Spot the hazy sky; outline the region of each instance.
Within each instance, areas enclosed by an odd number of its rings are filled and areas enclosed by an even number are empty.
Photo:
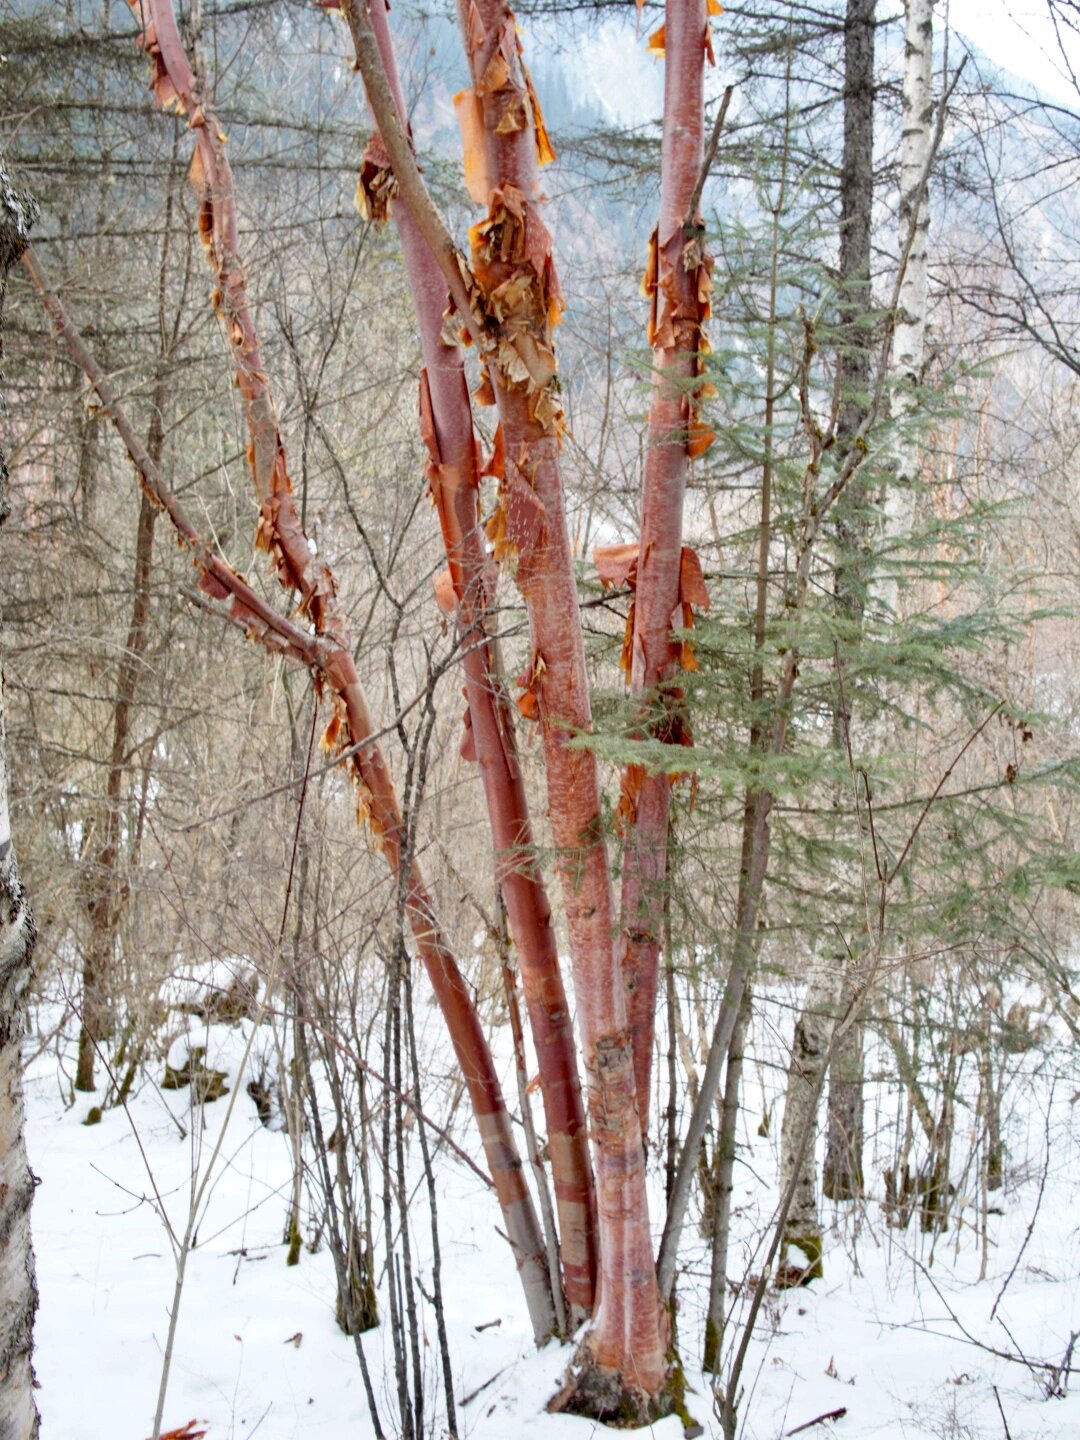
[[[1080,100],[1068,77],[1068,72],[1058,47],[1046,0],[947,0],[938,0],[935,26],[943,27],[946,9],[953,28],[995,64],[1029,81],[1046,97],[1079,104]],[[1063,30],[1073,71],[1080,77],[1080,35]],[[1075,18],[1080,22],[1080,9]]]

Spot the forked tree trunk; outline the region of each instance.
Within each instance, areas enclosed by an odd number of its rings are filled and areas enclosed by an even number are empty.
[[[645,283],[652,305],[648,328],[654,371],[642,496],[641,534],[634,571],[634,600],[629,675],[632,695],[648,706],[647,726],[653,736],[672,743],[689,740],[676,683],[682,648],[672,638],[672,625],[687,625],[689,601],[709,603],[695,563],[687,555],[688,583],[683,585],[683,505],[689,457],[703,453],[713,437],[696,415],[704,343],[703,324],[709,313],[710,263],[703,253],[704,229],[699,214],[692,214],[704,152],[704,80],[707,25],[706,0],[667,0],[663,40],[665,61],[659,224],[652,237]],[[660,945],[669,842],[671,775],[631,764],[623,771],[621,808],[629,828],[622,880],[617,958],[622,968],[642,1138],[647,1145]]]
[[[448,563],[449,592],[442,586],[441,604],[456,609],[466,683],[467,713],[463,754],[478,761],[496,853],[497,874],[518,959],[539,1071],[559,1220],[562,1272],[573,1329],[592,1313],[598,1259],[595,1199],[571,1017],[560,970],[549,901],[539,868],[517,747],[514,719],[486,619],[499,573],[484,545],[479,510],[480,464],[461,350],[442,335],[448,296],[446,281],[408,206],[396,200],[390,208],[400,236],[425,359],[420,391],[421,430],[429,453],[429,480],[440,521]],[[382,143],[376,133],[365,157],[360,188],[369,218],[384,218],[394,183]],[[402,125],[406,114],[383,0],[373,0],[369,13]]]
[[[25,1115],[22,1073],[22,1043],[25,1025],[25,998],[30,979],[35,925],[20,878],[11,836],[3,688],[0,675],[0,1437],[4,1440],[32,1440],[39,1432],[31,1355],[37,1292],[30,1226],[30,1211],[34,1188],[23,1139]],[[15,187],[0,156],[0,364],[2,360],[3,299],[9,271],[24,250],[37,209],[32,199]],[[9,515],[8,472],[4,456],[0,452],[0,526]]]
[[[549,158],[536,98],[522,62],[514,17],[501,0],[459,0],[459,17],[473,82],[471,97],[465,97],[480,128],[480,154],[465,157],[483,166],[489,215],[470,231],[472,270],[486,315],[504,339],[489,355],[489,372],[498,408],[505,457],[495,546],[516,563],[516,578],[528,611],[532,652],[528,690],[541,730],[551,825],[566,913],[595,1148],[600,1238],[599,1303],[577,1374],[558,1404],[589,1413],[646,1419],[654,1413],[666,1380],[668,1328],[656,1287],[633,1063],[621,972],[613,952],[613,908],[595,757],[569,745],[574,735],[591,731],[591,711],[577,593],[559,466],[561,411],[556,394],[552,329],[563,309],[548,232],[541,218],[538,160]]]
[[[641,1142],[621,974],[614,963],[611,933],[612,901],[594,757],[569,745],[574,733],[591,730],[587,676],[558,464],[560,421],[551,333],[562,308],[548,234],[539,215],[538,152],[549,158],[511,13],[495,0],[463,5],[461,17],[474,86],[460,98],[466,110],[466,166],[476,193],[489,196],[488,217],[471,229],[472,267],[466,266],[430,201],[398,117],[365,2],[344,0],[367,92],[402,194],[432,247],[464,324],[480,347],[500,414],[500,504],[490,529],[498,559],[511,559],[528,609],[533,652],[525,699],[541,725],[551,823],[565,903],[596,1153],[600,1246],[600,1300],[576,1380],[559,1399],[564,1406],[643,1419],[656,1411],[666,1377],[667,1330],[653,1268]]]

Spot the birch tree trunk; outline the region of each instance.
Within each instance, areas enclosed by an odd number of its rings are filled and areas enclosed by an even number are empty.
[[[32,1362],[32,1333],[38,1299],[30,1227],[34,1180],[27,1161],[23,1135],[25,1115],[22,1076],[22,1042],[25,1023],[24,1000],[30,978],[35,929],[33,918],[19,875],[11,834],[3,688],[0,676],[0,1440],[29,1440],[39,1434]],[[2,360],[3,299],[8,273],[24,251],[37,208],[32,199],[15,187],[0,156],[0,364]],[[8,472],[4,456],[0,452],[0,526],[9,515]]]
[[[711,263],[703,252],[704,229],[699,215],[691,213],[704,154],[704,78],[708,21],[705,0],[667,0],[664,31],[665,72],[659,220],[651,241],[645,285],[652,307],[647,330],[654,370],[642,496],[642,525],[634,572],[634,603],[629,676],[632,694],[650,707],[649,731],[665,741],[689,738],[681,712],[682,693],[673,682],[679,670],[681,646],[672,639],[672,624],[682,627],[690,617],[679,606],[709,602],[699,570],[683,550],[683,506],[689,457],[703,453],[712,437],[697,416],[696,382],[701,372],[704,322],[708,315]],[[621,780],[624,819],[631,822],[624,861],[617,954],[622,969],[642,1138],[647,1145],[660,945],[669,842],[670,774],[626,766]]]
[[[892,354],[893,414],[898,423],[895,456],[895,477],[886,494],[886,538],[902,537],[910,531],[913,519],[912,485],[918,473],[920,447],[909,423],[918,406],[917,388],[920,383],[925,356],[928,290],[929,193],[923,183],[933,144],[933,0],[905,0],[905,64],[903,82],[898,243],[901,253],[911,237],[907,264],[901,280]],[[883,601],[895,611],[898,587],[894,576],[888,576],[880,588]]]

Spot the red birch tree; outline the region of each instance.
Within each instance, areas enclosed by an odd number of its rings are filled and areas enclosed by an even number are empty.
[[[393,213],[402,240],[425,358],[419,419],[449,568],[438,589],[444,608],[455,610],[463,647],[468,707],[465,753],[478,759],[538,1054],[559,1207],[566,1292],[575,1318],[594,1310],[592,1326],[558,1406],[643,1422],[665,1409],[670,1325],[658,1289],[645,1184],[643,1123],[647,1117],[660,906],[667,854],[670,775],[629,767],[622,780],[631,833],[621,921],[614,905],[595,756],[576,740],[592,731],[589,689],[560,470],[561,420],[553,336],[564,307],[542,206],[538,166],[552,156],[512,13],[500,0],[461,0],[459,14],[473,85],[459,98],[469,190],[488,212],[470,231],[467,262],[429,200],[406,130],[383,0],[341,0],[378,131],[365,156],[360,191],[370,215]],[[554,1315],[539,1229],[524,1182],[497,1076],[471,998],[442,934],[419,863],[407,850],[393,782],[373,730],[332,574],[313,554],[292,499],[285,453],[258,345],[239,253],[236,199],[224,141],[204,83],[188,59],[169,0],[133,0],[158,104],[184,113],[195,142],[191,177],[200,195],[199,222],[248,422],[250,466],[260,507],[257,541],[315,633],[279,616],[196,535],[125,419],[108,384],[30,261],[53,318],[121,432],[148,491],[176,523],[214,600],[232,599],[232,617],[263,643],[308,665],[334,709],[325,742],[349,767],[371,835],[397,878],[416,947],[443,1012],[473,1107],[539,1340],[553,1329]],[[696,558],[682,546],[682,503],[688,462],[711,438],[697,417],[709,280],[696,208],[702,181],[703,79],[714,0],[668,0],[665,26],[650,45],[667,56],[661,213],[646,277],[655,372],[640,543],[630,561],[636,592],[628,671],[644,729],[666,742],[685,739],[674,676],[683,653],[670,630],[707,598]],[[596,1172],[595,1211],[567,1004],[558,967],[550,909],[536,863],[511,714],[486,621],[498,564],[511,570],[528,612],[532,660],[520,709],[540,725],[548,807],[569,937]],[[498,406],[494,455],[481,466],[456,328],[477,348],[484,376],[476,399]],[[499,483],[489,557],[479,529],[478,486],[484,472]]]

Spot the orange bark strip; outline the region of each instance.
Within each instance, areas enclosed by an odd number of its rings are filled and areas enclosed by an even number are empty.
[[[661,42],[666,61],[660,211],[643,286],[650,301],[648,336],[653,349],[653,383],[642,499],[641,559],[637,568],[630,678],[631,693],[645,702],[649,696],[663,698],[665,712],[674,700],[671,681],[679,668],[697,668],[691,645],[673,640],[672,625],[687,626],[691,604],[709,605],[698,558],[682,544],[684,490],[689,458],[703,454],[715,436],[696,416],[696,382],[700,379],[710,285],[708,260],[702,250],[700,217],[688,214],[704,155],[704,37],[707,31],[706,0],[668,0]],[[635,778],[634,817],[624,860],[618,948],[626,992],[642,1133],[647,1133],[660,944],[667,865],[670,789],[669,773],[647,773]]]
[[[210,112],[209,97],[201,95],[183,49],[170,0],[130,0],[141,29],[141,43],[152,61],[154,90],[162,106],[178,104],[194,133],[197,159],[191,172],[200,192],[200,230],[218,287],[213,298],[229,339],[236,379],[245,403],[250,439],[248,456],[257,495],[261,502],[256,543],[270,555],[281,586],[300,595],[300,607],[328,648],[322,670],[350,747],[347,763],[357,789],[358,810],[403,888],[405,909],[417,949],[441,1008],[469,1094],[511,1243],[524,1280],[538,1340],[554,1326],[549,1299],[544,1309],[545,1270],[542,1240],[522,1171],[498,1077],[469,989],[440,930],[419,861],[405,853],[403,826],[392,779],[381,749],[371,740],[374,730],[352,654],[352,640],[330,568],[313,556],[294,504],[282,440],[261,359],[238,246],[237,206],[224,135]]]
[[[492,458],[481,469],[460,348],[444,344],[442,318],[447,302],[446,286],[434,256],[407,205],[396,205],[394,212],[414,299],[426,367],[420,385],[420,426],[429,457],[429,473],[439,477],[433,487],[457,608],[464,660],[467,704],[467,753],[478,761],[497,855],[497,871],[520,968],[527,1009],[538,1059],[561,1236],[561,1260],[566,1294],[575,1322],[592,1312],[597,1264],[595,1200],[571,1018],[560,971],[549,903],[538,866],[511,709],[487,627],[487,609],[494,596],[495,572],[484,546],[479,513],[479,485],[481,473],[498,478],[503,493],[495,555],[529,552],[530,538],[543,523],[543,508],[506,455],[501,428],[497,430]],[[385,6],[377,0],[370,7],[371,22],[399,113],[404,114]],[[493,90],[503,83],[504,64],[489,65],[485,83]]]

